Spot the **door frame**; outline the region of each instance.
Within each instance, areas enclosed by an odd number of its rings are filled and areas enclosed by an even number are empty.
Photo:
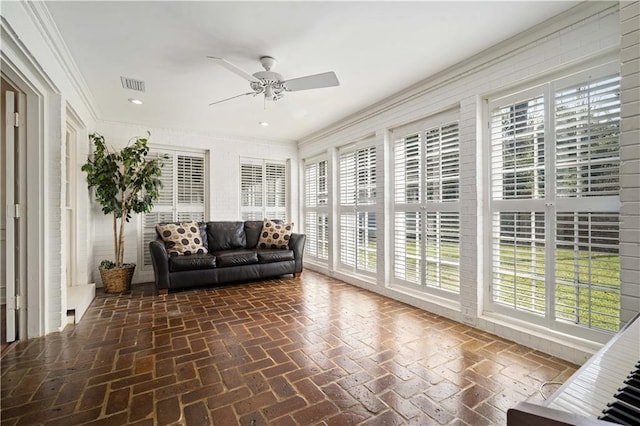
[[[3,152],[6,177],[3,184],[6,190],[5,196],[6,218],[5,259],[6,289],[6,342],[12,342],[26,336],[26,316],[24,298],[17,295],[26,296],[26,261],[25,257],[26,249],[26,230],[24,217],[26,204],[25,176],[26,162],[25,156],[26,138],[23,126],[26,100],[25,94],[18,89],[15,84],[2,74],[2,88],[5,94],[5,105],[3,105],[5,130],[3,136],[6,140]],[[19,205],[21,210],[17,211],[11,205]],[[13,114],[18,114],[18,124],[15,120]],[[13,244],[10,251],[7,243]],[[6,102],[11,97],[11,103]]]
[[[52,321],[59,316],[61,322],[62,312],[54,312],[51,305],[56,297],[55,286],[60,284],[59,280],[49,274],[49,280],[45,280],[45,271],[51,272],[50,264],[61,259],[46,259],[45,250],[55,253],[55,235],[51,230],[55,224],[51,223],[51,205],[45,202],[46,190],[44,185],[46,173],[44,158],[51,155],[57,134],[59,140],[62,123],[47,118],[56,116],[55,112],[60,110],[61,100],[53,83],[39,68],[20,41],[3,24],[1,30],[3,43],[0,52],[0,66],[3,76],[26,95],[23,117],[24,128],[21,132],[23,139],[22,158],[29,158],[29,168],[22,167],[25,196],[26,203],[23,222],[24,250],[24,273],[21,288],[20,328],[18,332],[21,339],[41,336],[50,331],[57,331],[58,325]]]

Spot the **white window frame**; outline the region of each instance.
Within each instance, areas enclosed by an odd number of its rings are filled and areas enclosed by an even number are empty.
[[[282,220],[287,221],[289,216],[289,162],[285,160],[276,160],[241,157],[239,167],[240,196],[239,205],[240,217],[244,220],[262,220],[265,218]],[[243,167],[245,166],[260,167],[261,171],[259,192],[260,198],[258,202],[245,203],[243,198],[244,192],[243,183]],[[268,169],[270,167],[282,168],[284,172],[284,182],[282,186],[276,185],[273,191],[269,191],[269,182]],[[271,199],[273,199],[273,205],[268,205]]]
[[[391,206],[391,233],[394,242],[391,247],[391,257],[393,265],[391,272],[391,285],[418,295],[431,294],[448,299],[458,299],[460,292],[460,195],[460,166],[461,162],[460,145],[459,110],[456,109],[431,116],[410,124],[392,130],[390,137],[391,170],[393,194]],[[457,124],[457,150],[450,152],[457,156],[458,175],[457,180],[458,198],[433,200],[427,198],[427,174],[428,154],[426,150],[426,134],[430,131],[442,129]],[[402,160],[398,154],[405,140],[414,136],[418,152],[417,163],[418,178],[416,182],[419,198],[411,201],[398,199],[406,192],[405,183],[395,174],[401,171],[398,162]],[[443,235],[437,232],[437,245],[427,247],[429,236],[426,217],[437,215],[436,225],[439,229],[443,220],[457,221],[456,236],[458,240],[457,261],[442,256],[441,245]],[[417,248],[415,280],[408,279],[406,260],[406,239],[397,238],[396,232],[400,232],[398,216],[406,213],[415,213],[417,226],[416,231],[416,242]],[[456,269],[457,278],[450,282],[444,278],[443,267]],[[436,281],[429,277],[427,264],[435,265]],[[435,250],[437,256],[434,258],[427,255],[430,250]],[[405,167],[407,158],[405,158],[401,167]],[[441,170],[444,162],[440,161],[439,166]],[[398,261],[398,256],[403,257],[403,261]],[[443,178],[440,173],[437,178]]]
[[[303,204],[304,224],[304,232],[307,236],[305,254],[305,260],[310,260],[317,263],[327,264],[329,259],[329,182],[330,178],[329,173],[329,163],[326,156],[323,156],[304,160],[303,183],[304,193]],[[320,224],[320,219],[324,222]]]
[[[487,143],[485,164],[488,170],[486,181],[489,208],[484,227],[487,247],[487,258],[484,281],[486,283],[483,290],[486,312],[493,312],[587,339],[598,341],[605,341],[612,332],[596,328],[588,328],[583,325],[574,324],[556,319],[556,250],[557,244],[556,231],[556,219],[558,214],[564,212],[619,213],[619,195],[594,196],[577,198],[556,196],[556,112],[555,95],[557,91],[572,84],[584,83],[592,79],[599,79],[619,73],[619,66],[613,62],[567,76],[557,78],[532,88],[520,91],[510,95],[488,100],[485,115],[488,119],[486,138]],[[491,157],[492,153],[491,126],[491,116],[494,109],[501,106],[521,102],[536,95],[544,97],[544,195],[538,198],[508,199],[497,199],[493,194]],[[544,265],[543,279],[545,292],[544,313],[538,314],[509,308],[493,300],[494,280],[493,274],[494,250],[492,222],[498,212],[539,212],[544,218],[544,235],[537,234],[536,239],[544,243],[544,259],[548,259]]]
[[[202,222],[206,220],[209,200],[208,181],[209,172],[207,151],[173,150],[166,148],[158,148],[150,147],[149,158],[159,158],[165,165],[162,169],[161,179],[165,185],[160,189],[160,197],[155,203],[151,212],[140,215],[140,240],[138,258],[141,271],[152,271],[148,246],[149,242],[156,238],[155,229],[155,224],[159,222],[190,221]],[[202,193],[202,203],[181,203],[179,197],[179,186],[178,165],[180,157],[201,159],[203,172]],[[171,176],[166,173],[170,170]]]

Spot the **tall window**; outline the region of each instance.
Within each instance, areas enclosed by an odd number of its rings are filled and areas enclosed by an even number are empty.
[[[551,320],[556,328],[578,325],[582,328],[618,331],[619,323],[619,147],[620,93],[619,76],[603,67],[596,73],[585,73],[552,82],[508,98],[497,100],[490,104],[491,157],[492,253],[491,301],[500,308],[531,314],[547,321]]]
[[[369,147],[344,150],[340,152],[339,161],[339,228],[340,242],[339,246],[341,267],[353,271],[363,273],[375,273],[377,252],[376,237],[377,228],[376,217],[376,147]]]
[[[186,221],[205,221],[205,189],[206,175],[204,154],[153,150],[149,155],[158,157],[162,164],[162,173],[161,178],[163,185],[160,191],[160,196],[154,203],[153,211],[143,215],[143,225],[142,262],[145,267],[151,265],[151,260],[148,248],[148,243],[156,238],[155,225],[159,222]]]
[[[64,148],[64,154],[65,180],[64,184],[65,196],[65,222],[66,227],[65,246],[67,250],[65,266],[67,286],[73,286],[75,279],[76,251],[76,234],[75,229],[76,225],[75,208],[76,203],[75,192],[75,146],[77,134],[76,130],[72,125],[68,124],[66,130]]]
[[[240,191],[241,199],[240,210],[243,220],[261,220],[265,218],[287,220],[287,182],[286,163],[277,161],[242,158],[240,166]]]
[[[395,282],[423,291],[431,287],[459,293],[459,238],[460,234],[459,193],[460,156],[458,123],[447,116],[439,119],[432,119],[408,129],[400,129],[393,132],[394,144],[394,253],[393,271]]]
[[[328,259],[328,207],[327,160],[305,161],[304,176],[304,197],[305,233],[307,237],[305,251],[304,255],[325,263]]]

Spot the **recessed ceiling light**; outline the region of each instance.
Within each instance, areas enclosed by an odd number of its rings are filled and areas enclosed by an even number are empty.
[[[267,122],[262,121],[258,123],[260,124],[260,125],[264,127],[270,126],[269,125],[269,123]]]
[[[143,104],[143,102],[141,100],[137,99],[129,98],[128,101],[134,104],[139,105]]]

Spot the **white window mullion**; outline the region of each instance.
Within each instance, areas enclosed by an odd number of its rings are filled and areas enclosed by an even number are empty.
[[[545,286],[546,298],[545,303],[546,323],[549,328],[553,328],[555,319],[556,289],[554,278],[556,273],[556,262],[553,261],[556,248],[556,234],[555,230],[556,222],[557,200],[557,174],[555,148],[556,144],[550,142],[554,140],[554,136],[556,132],[556,124],[553,118],[553,112],[551,106],[545,109],[545,141],[549,141],[544,145],[545,171],[556,171],[551,173],[545,173],[545,187],[547,190],[544,195],[545,203],[545,221],[546,261],[544,266],[545,270]],[[552,94],[550,85],[544,86],[545,105],[551,105]]]

